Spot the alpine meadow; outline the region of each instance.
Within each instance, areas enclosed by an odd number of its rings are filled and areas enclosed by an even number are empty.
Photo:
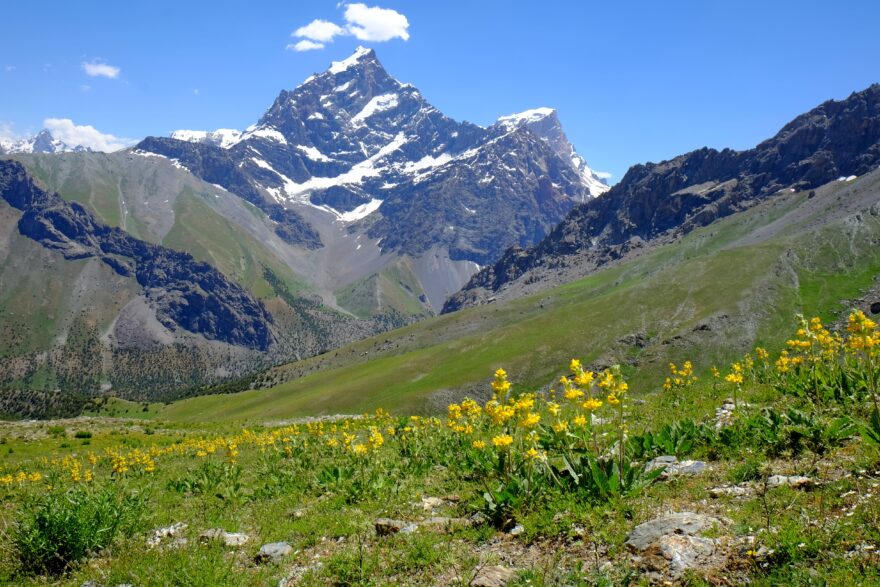
[[[203,586],[317,586],[880,585],[880,82],[877,5],[862,0],[722,4],[446,3],[255,2],[234,6],[179,3],[64,5],[41,0],[5,7],[0,105],[0,585],[90,587]]]

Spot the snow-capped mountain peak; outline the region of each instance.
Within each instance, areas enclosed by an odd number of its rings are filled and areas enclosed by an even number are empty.
[[[17,140],[10,140],[0,141],[0,153],[51,153],[74,152],[87,152],[92,150],[81,145],[70,145],[54,137],[49,130],[44,129],[35,135]]]
[[[363,61],[369,59],[375,59],[375,51],[371,49],[360,46],[358,46],[352,55],[340,61],[333,61],[327,72],[334,74],[339,74],[359,64]]]
[[[540,107],[528,110],[522,112],[500,117],[497,120],[495,124],[507,130],[512,130],[522,125],[536,122],[548,117],[556,114],[556,109],[545,107]]]
[[[293,90],[282,90],[257,123],[244,131],[177,131],[171,139],[147,140],[138,147],[177,160],[188,169],[228,189],[245,193],[247,200],[261,206],[275,220],[292,218],[301,213],[320,222],[353,223],[369,218],[370,237],[382,241],[381,249],[419,254],[432,245],[446,247],[456,259],[482,264],[491,261],[505,244],[529,242],[551,228],[573,206],[608,189],[569,144],[554,109],[543,107],[501,117],[489,129],[451,119],[429,103],[413,85],[403,84],[389,75],[372,50],[361,47],[344,60],[333,62],[326,71],[313,75]],[[489,235],[480,219],[489,215],[505,218],[512,233],[500,226]],[[286,239],[299,238],[288,230],[292,225],[282,223],[279,227]],[[197,149],[182,142],[201,143]]]

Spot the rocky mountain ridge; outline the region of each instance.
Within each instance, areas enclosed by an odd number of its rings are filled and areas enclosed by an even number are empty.
[[[91,152],[90,148],[80,145],[70,145],[59,139],[55,138],[49,130],[43,129],[34,136],[18,139],[0,139],[0,154],[41,153],[86,152]]]
[[[102,225],[81,205],[65,201],[58,194],[50,194],[36,185],[19,162],[0,161],[0,196],[9,204],[23,213],[18,223],[20,233],[38,242],[43,246],[59,252],[68,260],[98,257],[119,275],[136,279],[161,323],[171,329],[181,328],[209,339],[263,351],[267,350],[276,340],[271,316],[260,303],[241,287],[229,281],[210,265],[196,261],[189,255],[135,239],[123,231]]]
[[[831,100],[796,118],[774,136],[752,149],[740,151],[703,148],[657,164],[649,163],[632,167],[619,183],[603,196],[577,207],[545,238],[532,248],[509,248],[498,261],[477,273],[461,291],[449,299],[444,308],[448,312],[498,299],[517,296],[589,274],[594,269],[642,250],[654,242],[679,235],[751,206],[784,190],[798,191],[812,189],[834,180],[854,178],[875,169],[880,162],[880,83],[839,101]]]
[[[207,181],[221,185],[263,209],[280,223],[278,230],[290,230],[290,242],[315,249],[325,244],[307,226],[328,221],[365,227],[366,232],[351,228],[378,244],[382,254],[421,255],[432,248],[443,247],[450,259],[483,264],[493,261],[507,245],[532,243],[545,234],[574,204],[603,193],[607,188],[567,141],[554,111],[546,108],[504,118],[489,128],[452,120],[430,105],[414,86],[397,81],[384,70],[372,50],[359,48],[352,56],[311,77],[292,91],[282,91],[257,124],[242,132],[226,129],[215,131],[175,131],[170,138],[149,138],[136,147],[140,151],[169,157]],[[505,230],[492,230],[497,222]],[[494,214],[495,223],[485,219]]]

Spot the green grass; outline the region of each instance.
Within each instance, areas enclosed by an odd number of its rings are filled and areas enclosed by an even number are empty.
[[[197,259],[209,263],[259,297],[275,297],[273,290],[263,277],[263,266],[269,267],[280,277],[293,293],[304,288],[304,284],[284,263],[252,237],[211,208],[208,202],[212,196],[195,192],[187,187],[177,198],[175,206],[175,224],[161,243],[168,247],[189,252]]]
[[[237,465],[227,465],[222,447],[214,456],[198,457],[192,450],[156,456],[156,470],[149,474],[134,467],[124,476],[111,476],[106,451],[160,450],[200,439],[243,434],[237,425],[222,421],[196,424],[138,421],[100,417],[41,423],[23,422],[0,424],[0,475],[21,470],[52,475],[50,490],[43,484],[0,485],[6,507],[0,513],[0,567],[0,583],[78,586],[89,580],[105,584],[238,586],[276,584],[293,575],[297,585],[468,585],[482,567],[499,564],[517,569],[511,585],[641,584],[647,577],[635,567],[625,541],[633,527],[667,511],[697,511],[723,520],[707,534],[722,540],[719,550],[728,559],[720,569],[689,574],[686,584],[712,584],[721,576],[726,582],[765,585],[836,584],[875,585],[880,561],[874,551],[857,549],[879,545],[880,503],[866,496],[876,489],[880,452],[852,435],[816,454],[807,450],[775,454],[758,434],[725,441],[718,434],[678,455],[710,461],[703,475],[656,481],[640,491],[609,499],[596,499],[576,489],[541,488],[510,511],[524,532],[514,537],[486,523],[447,529],[423,526],[413,533],[378,537],[373,524],[380,517],[419,522],[436,515],[462,519],[485,510],[483,475],[476,475],[454,434],[440,421],[402,441],[407,419],[380,418],[374,423],[398,428],[382,447],[363,459],[327,449],[324,441],[342,430],[322,436],[303,425],[282,429],[273,444],[242,440]],[[75,459],[95,472],[94,484],[82,484],[87,498],[117,505],[126,494],[147,508],[121,511],[141,529],[101,540],[110,547],[93,551],[63,574],[28,574],[21,569],[15,529],[22,521],[29,535],[53,533],[29,523],[33,504],[49,499],[56,519],[63,519],[67,507],[58,494],[76,483],[65,478],[65,465],[45,466],[43,459]],[[658,429],[662,422],[690,419],[712,426],[713,410],[731,389],[704,380],[672,397],[649,393],[630,409],[631,434]],[[809,402],[771,386],[747,383],[740,398],[748,402],[736,426],[761,413],[761,408],[812,410]],[[818,482],[812,490],[762,489],[762,480],[770,474],[806,474]],[[251,539],[240,549],[200,543],[199,534],[212,527],[247,534]],[[185,522],[185,545],[149,547],[145,543],[154,528]],[[262,543],[287,541],[295,551],[280,564],[257,565],[252,560]],[[72,539],[87,538],[88,515],[71,496],[72,516],[64,527]],[[744,497],[709,498],[709,488],[728,483],[747,483],[752,490]],[[865,410],[847,404],[822,406],[828,420],[844,412],[861,419]],[[433,512],[423,509],[421,499],[428,496],[446,498]],[[344,429],[363,435],[372,422],[351,421]],[[296,450],[285,454],[283,436],[293,434]],[[745,550],[764,546],[773,553],[752,558]],[[255,427],[253,434],[270,435],[275,429]],[[77,432],[90,431],[91,438],[77,438]],[[102,458],[88,466],[90,453]],[[111,402],[113,410],[127,406],[122,402]]]
[[[408,259],[401,259],[380,271],[337,290],[334,294],[340,306],[360,318],[367,318],[391,310],[406,316],[428,316],[418,297],[423,293],[417,279],[413,273]]]
[[[634,261],[606,269],[584,279],[514,301],[493,304],[434,318],[291,366],[291,371],[320,363],[321,371],[265,390],[248,391],[230,396],[192,398],[157,410],[164,418],[185,420],[240,419],[273,419],[320,413],[358,413],[379,407],[411,413],[437,408],[431,397],[448,390],[453,398],[478,388],[495,368],[504,366],[518,383],[538,389],[559,375],[559,366],[574,356],[590,361],[637,361],[632,369],[636,393],[650,393],[659,387],[668,361],[693,360],[699,373],[706,373],[710,366],[724,364],[756,343],[778,350],[796,313],[819,314],[827,319],[845,309],[838,302],[857,297],[861,289],[871,285],[880,267],[880,253],[870,242],[880,225],[871,217],[854,239],[840,232],[840,222],[800,231],[816,216],[811,215],[768,240],[748,241],[749,235],[807,202],[803,194],[791,194],[693,232],[680,241],[658,249]],[[617,342],[631,334],[642,334],[649,340],[643,349]],[[702,322],[710,324],[710,331],[693,331]],[[833,192],[824,196],[832,205]]]

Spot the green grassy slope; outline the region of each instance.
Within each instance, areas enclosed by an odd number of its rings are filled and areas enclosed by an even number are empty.
[[[614,362],[627,363],[637,393],[656,390],[668,361],[693,360],[699,371],[727,361],[756,343],[777,349],[790,329],[790,318],[800,311],[829,318],[844,308],[840,302],[872,284],[880,267],[880,250],[873,244],[880,233],[880,219],[862,212],[880,200],[880,176],[876,173],[854,182],[829,184],[813,197],[806,193],[782,194],[747,211],[691,233],[677,242],[653,250],[640,257],[564,286],[507,303],[490,305],[442,316],[361,342],[328,354],[277,369],[292,380],[277,387],[225,396],[208,396],[182,401],[158,410],[162,418],[186,420],[239,419],[273,419],[314,413],[355,413],[380,407],[406,412],[431,410],[463,394],[480,392],[494,369],[502,365],[518,384],[539,388],[554,380],[571,356],[599,365]]]
[[[274,292],[262,277],[264,266],[268,267],[285,282],[293,293],[306,285],[278,256],[241,226],[228,218],[217,208],[216,199],[199,180],[175,169],[167,161],[117,153],[113,154],[67,154],[60,156],[22,155],[17,157],[41,182],[67,199],[81,203],[89,208],[104,222],[111,226],[121,227],[138,238],[191,253],[196,259],[210,263],[226,275],[261,297],[274,297]],[[146,197],[147,205],[137,206],[131,201]],[[242,204],[250,210],[253,206]]]
[[[275,293],[263,277],[263,266],[268,267],[281,278],[293,293],[306,286],[280,259],[249,234],[211,208],[209,204],[210,197],[198,193],[187,187],[175,201],[175,224],[162,241],[164,246],[189,252],[196,258],[209,263],[260,297],[274,297]]]
[[[365,318],[391,310],[404,315],[417,316],[428,316],[427,310],[420,304],[418,297],[422,292],[421,287],[410,266],[411,262],[408,258],[401,258],[376,273],[349,285],[334,292],[339,305],[358,317]]]

